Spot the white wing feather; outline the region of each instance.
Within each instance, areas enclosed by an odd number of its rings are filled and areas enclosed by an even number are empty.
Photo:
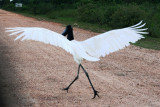
[[[23,38],[20,40],[24,41],[22,40],[32,40],[39,41],[44,43],[49,44],[56,46],[58,46],[64,49],[68,52],[72,54],[73,54],[73,51],[71,47],[70,46],[70,41],[60,34],[57,33],[50,30],[44,28],[32,27],[17,27],[13,28],[6,28],[6,32],[14,32],[8,35],[10,36],[19,34],[21,34],[14,39],[17,40],[21,38]]]
[[[119,50],[131,44],[129,42],[134,43],[139,40],[139,39],[144,38],[141,34],[149,34],[146,32],[142,32],[148,29],[138,29],[141,28],[146,25],[145,24],[141,25],[142,21],[137,24],[133,26],[127,28],[112,30],[96,36],[88,39],[84,41],[81,42],[81,44],[85,49],[85,50],[90,56],[98,58],[102,56],[104,57],[105,55]]]

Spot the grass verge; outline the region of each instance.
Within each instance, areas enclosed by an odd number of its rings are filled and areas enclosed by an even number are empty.
[[[139,41],[134,44],[134,45],[139,46],[144,48],[151,49],[160,50],[160,38],[146,37],[146,38]]]

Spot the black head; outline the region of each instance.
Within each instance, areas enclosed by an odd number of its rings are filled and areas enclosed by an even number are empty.
[[[71,25],[67,25],[66,28],[68,30],[72,30],[72,29]]]
[[[73,30],[71,25],[67,25],[66,28],[62,34],[62,35],[66,36],[68,33],[67,39],[69,40],[73,40],[74,39],[73,34]]]

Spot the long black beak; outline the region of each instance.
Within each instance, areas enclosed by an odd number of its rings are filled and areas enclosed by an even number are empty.
[[[67,25],[65,30],[63,31],[62,35],[66,36],[70,31],[71,33],[72,28],[71,25]]]
[[[68,33],[67,34],[67,29],[65,29],[62,34],[62,35],[66,36]]]

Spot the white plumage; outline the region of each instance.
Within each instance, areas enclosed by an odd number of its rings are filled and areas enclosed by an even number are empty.
[[[127,46],[130,45],[130,42],[134,43],[138,40],[142,38],[145,38],[140,34],[147,34],[147,32],[142,32],[148,29],[139,29],[146,25],[145,24],[141,25],[142,23],[142,21],[137,24],[133,26],[121,29],[112,30],[101,34],[83,41],[78,41],[74,40],[70,41],[60,34],[44,28],[32,27],[20,27],[10,28],[6,28],[6,32],[14,32],[9,35],[10,36],[20,34],[14,39],[17,40],[21,38],[23,38],[20,40],[32,40],[39,41],[44,43],[49,44],[56,46],[58,46],[64,49],[68,52],[72,54],[75,60],[78,64],[80,64],[82,59],[85,59],[89,61],[98,61],[101,56],[103,56],[103,57],[107,54],[114,52]]]
[[[79,41],[75,40],[70,41],[63,36],[62,35],[50,30],[44,28],[32,27],[20,27],[10,28],[6,28],[6,32],[12,32],[9,36],[15,35],[19,35],[14,39],[16,40],[21,39],[22,41],[25,40],[32,40],[39,41],[44,43],[49,44],[60,47],[67,51],[68,52],[73,55],[74,59],[79,65],[77,76],[67,88],[64,89],[68,91],[69,87],[74,83],[74,81],[78,79],[79,71],[80,67],[82,68],[88,78],[94,92],[94,98],[93,96],[94,99],[96,95],[99,96],[93,86],[89,78],[88,74],[85,70],[81,64],[81,62],[84,58],[85,59],[89,61],[99,61],[101,56],[105,57],[104,56],[130,45],[130,41],[132,43],[134,43],[139,40],[139,39],[144,38],[141,34],[148,34],[147,32],[143,32],[147,30],[147,28],[143,29],[141,28],[145,26],[146,25],[141,23],[143,22],[141,20],[139,23],[133,26],[125,28],[113,30],[100,34],[96,36],[83,41]]]

